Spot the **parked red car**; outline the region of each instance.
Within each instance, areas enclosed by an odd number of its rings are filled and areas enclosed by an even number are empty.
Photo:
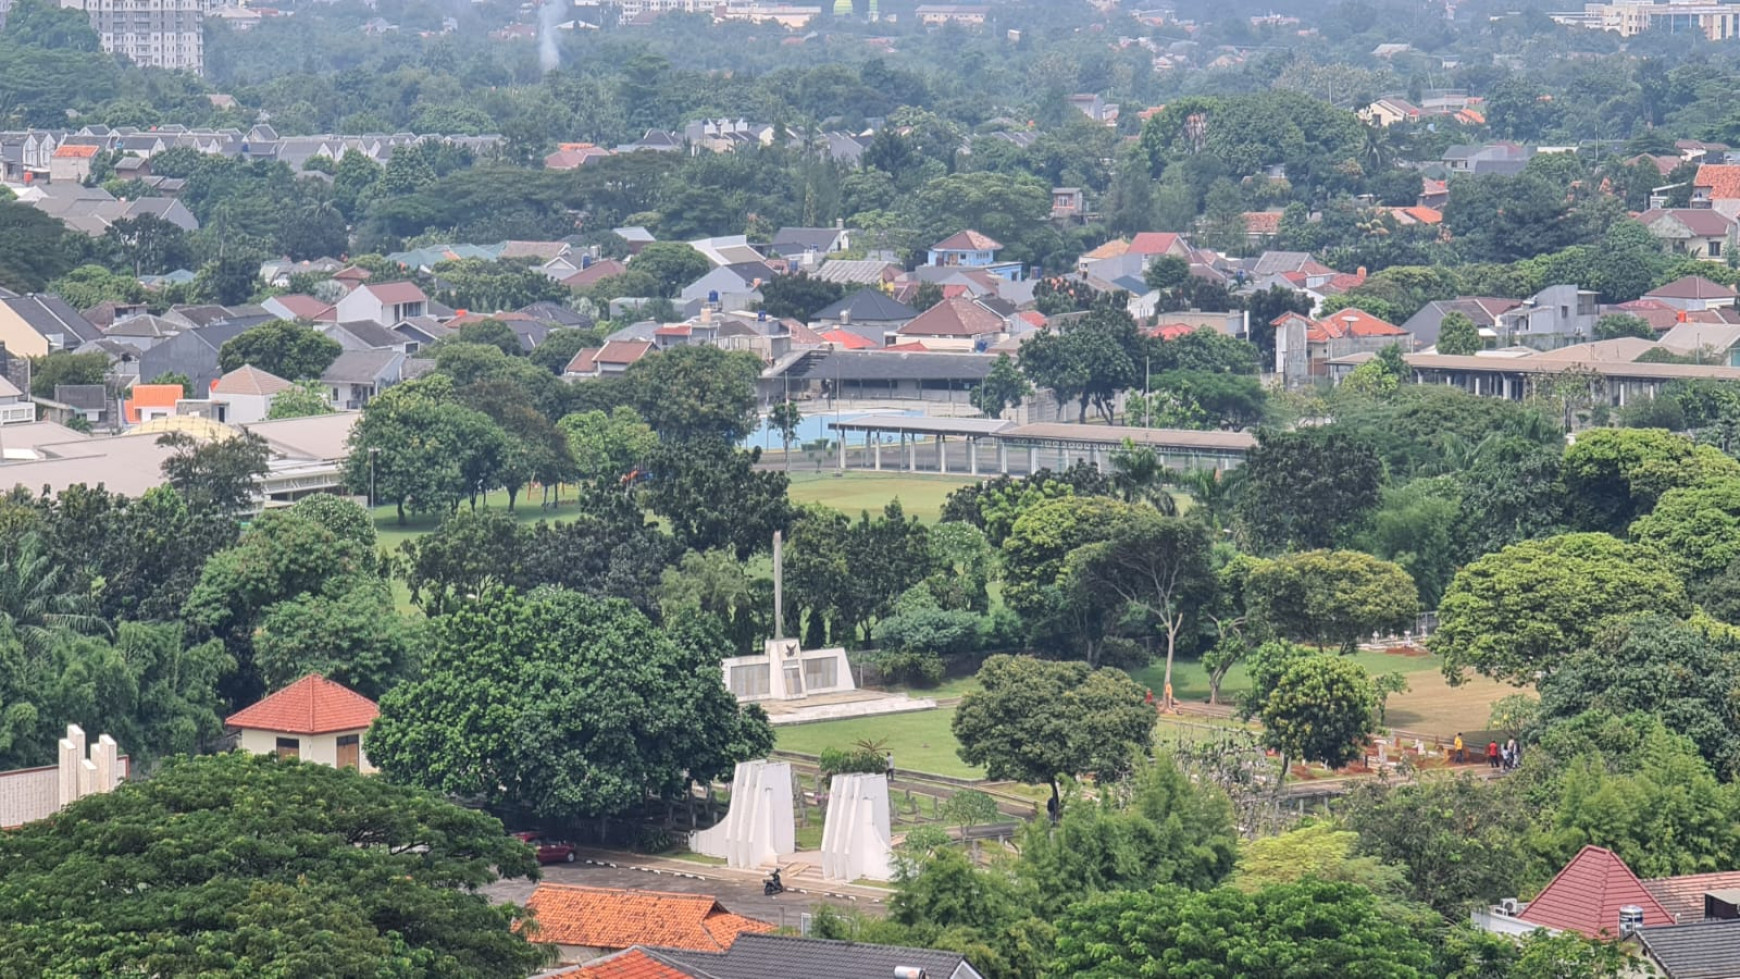
[[[541,839],[536,832],[520,832],[513,835],[535,849],[537,859],[540,864],[563,863],[573,863],[576,858],[575,847],[570,844]]]

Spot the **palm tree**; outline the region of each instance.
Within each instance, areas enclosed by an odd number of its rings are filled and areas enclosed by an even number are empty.
[[[30,655],[38,655],[45,650],[53,633],[64,629],[85,633],[108,633],[107,623],[94,613],[95,603],[92,596],[78,594],[67,587],[64,565],[53,563],[39,535],[34,532],[24,535],[9,552],[0,556],[0,625],[17,637]]]
[[[1120,448],[1111,453],[1112,470],[1110,481],[1115,493],[1127,503],[1148,502],[1164,515],[1174,517],[1177,513],[1176,501],[1165,487],[1171,475],[1152,449],[1135,446],[1131,439],[1126,438]]]
[[[1192,498],[1193,514],[1200,514],[1211,527],[1224,530],[1230,522],[1243,481],[1243,469],[1236,468],[1227,470],[1195,469],[1173,474],[1168,483],[1185,491]]]

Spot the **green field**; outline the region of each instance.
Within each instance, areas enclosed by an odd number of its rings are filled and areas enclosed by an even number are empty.
[[[826,748],[844,748],[861,739],[886,740],[893,753],[896,768],[970,779],[984,778],[984,770],[962,762],[956,754],[957,743],[950,730],[954,708],[941,708],[934,710],[777,727],[777,748],[814,755]]]
[[[928,523],[938,522],[946,497],[956,489],[972,481],[969,477],[883,473],[854,471],[841,474],[834,472],[795,472],[791,474],[790,499],[799,504],[819,503],[856,517],[862,510],[878,514],[889,501],[898,499],[906,513]]]
[[[1392,673],[1410,674],[1436,672],[1442,663],[1438,657],[1370,652],[1360,652],[1351,657],[1374,676]],[[1199,662],[1179,660],[1174,663],[1174,697],[1181,701],[1206,702],[1209,692],[1208,673]],[[1243,663],[1231,668],[1221,687],[1221,703],[1234,701],[1250,688],[1249,671]],[[1152,665],[1130,672],[1137,683],[1153,691],[1158,698],[1163,692],[1165,666],[1163,654]]]

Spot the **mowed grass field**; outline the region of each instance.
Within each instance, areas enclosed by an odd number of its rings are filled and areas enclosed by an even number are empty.
[[[906,513],[928,523],[938,522],[945,500],[951,492],[972,481],[970,477],[868,472],[794,472],[790,476],[789,498],[795,503],[825,505],[855,518],[862,511],[879,514],[888,502],[898,499]]]

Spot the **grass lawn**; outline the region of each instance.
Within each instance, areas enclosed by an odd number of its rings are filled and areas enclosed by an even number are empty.
[[[407,515],[407,524],[399,525],[396,507],[389,505],[375,507],[372,511],[380,546],[395,553],[405,541],[428,534],[437,528],[442,520],[438,514]],[[540,508],[541,494],[521,492],[512,516],[521,523],[533,523],[541,519],[562,520],[575,507],[573,489],[566,490],[562,508],[554,510]],[[490,508],[507,512],[508,498],[506,491],[497,490],[488,494],[479,504],[479,509]]]
[[[1437,657],[1370,652],[1359,652],[1352,657],[1373,676],[1391,673],[1408,674],[1410,685],[1415,685],[1414,673],[1436,673],[1441,662]],[[1174,696],[1181,701],[1206,702],[1209,694],[1208,673],[1199,662],[1179,660],[1174,663]],[[1232,702],[1251,688],[1248,668],[1242,662],[1232,668],[1221,685],[1220,703]],[[1165,664],[1163,653],[1152,665],[1130,672],[1137,683],[1154,691],[1156,698],[1162,695],[1164,684]]]
[[[961,778],[982,779],[985,771],[961,761],[956,754],[957,742],[949,729],[955,712],[952,707],[933,710],[779,727],[775,729],[777,748],[814,755],[826,748],[847,748],[860,739],[886,739],[897,768]]]
[[[905,512],[927,523],[937,522],[947,496],[954,490],[973,481],[970,477],[851,471],[842,475],[834,472],[792,472],[789,497],[798,504],[818,503],[841,511],[855,518],[863,510],[877,515],[889,501],[899,499]]]

